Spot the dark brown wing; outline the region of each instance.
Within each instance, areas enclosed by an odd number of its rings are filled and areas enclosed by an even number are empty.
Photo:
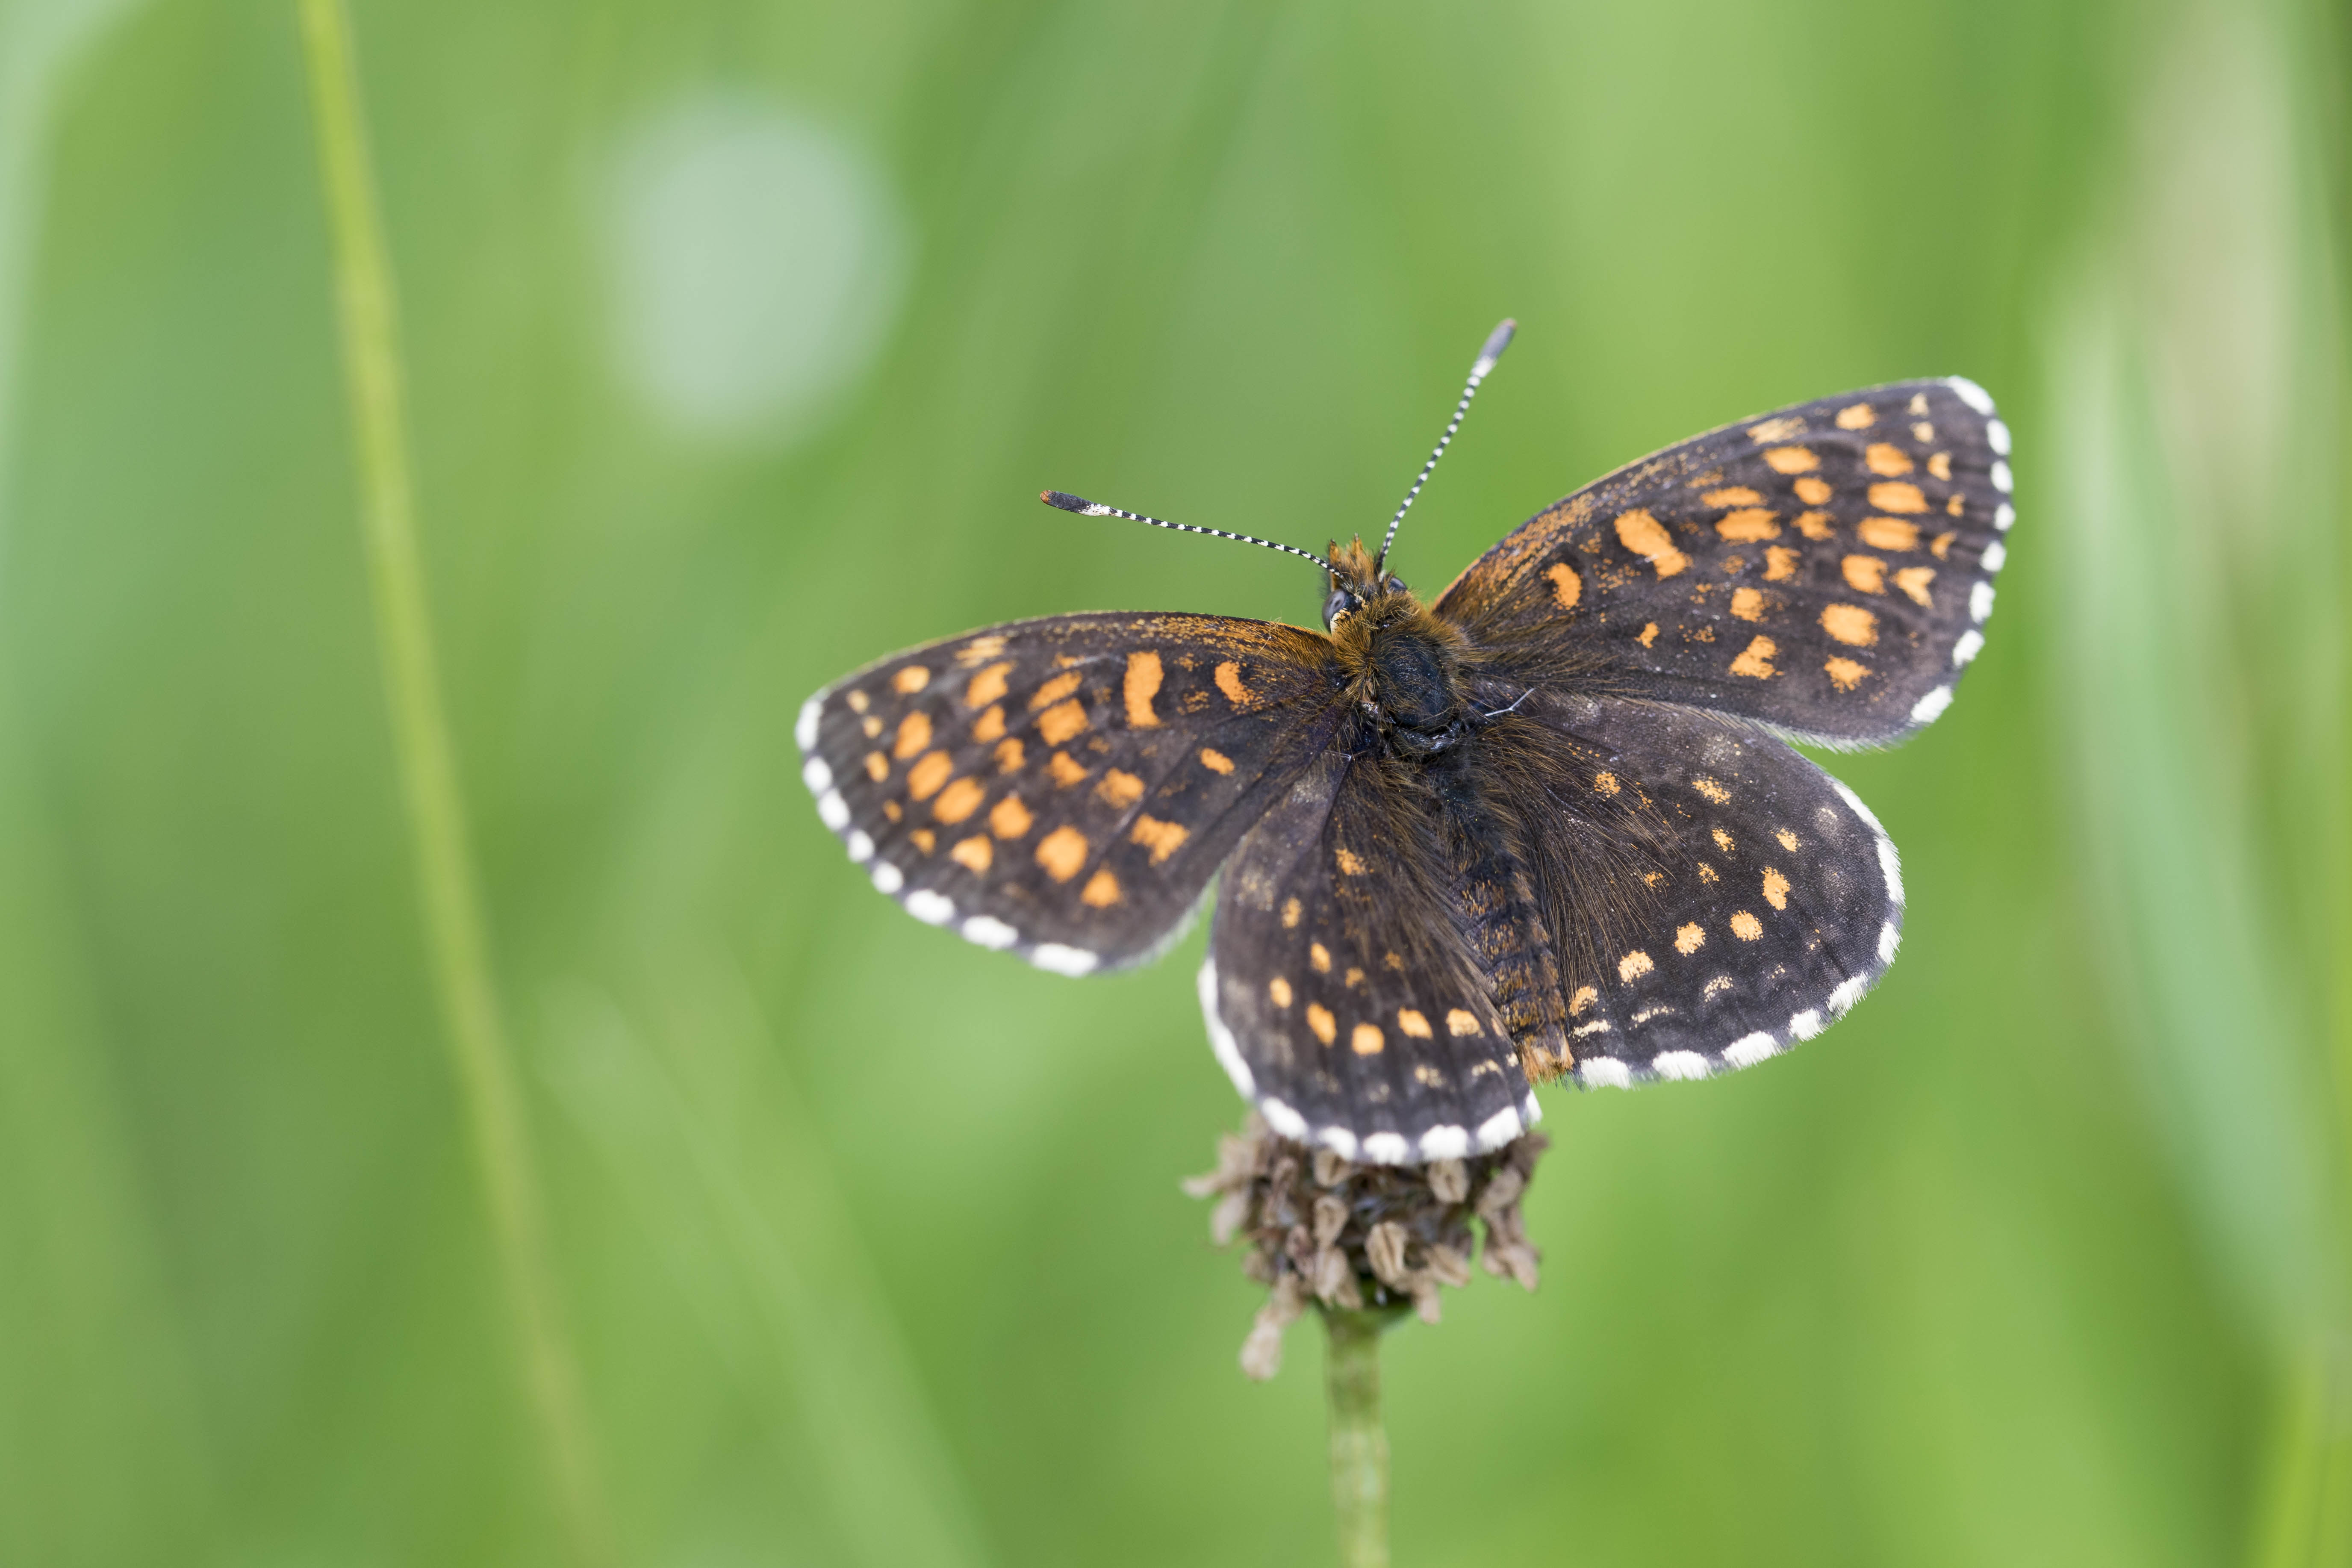
[[[1521,779],[1520,794],[1544,795],[1562,830],[1529,837],[1529,868],[1549,907],[1574,1075],[1586,1086],[1700,1077],[1759,1061],[1818,1033],[1851,1007],[1891,963],[1901,932],[1904,894],[1895,847],[1874,817],[1850,791],[1779,739],[1757,728],[1666,705],[1538,692],[1478,741]],[[1612,853],[1601,855],[1577,824],[1600,826]]]
[[[1331,1148],[1349,1158],[1391,1163],[1454,1157],[1499,1146],[1520,1135],[1539,1114],[1495,988],[1464,929],[1464,892],[1453,873],[1462,856],[1443,802],[1370,758],[1332,754],[1307,769],[1244,841],[1223,879],[1200,992],[1213,1047],[1239,1089],[1282,1135]]]
[[[925,922],[951,927],[977,944],[1017,951],[1037,965],[1071,975],[1143,961],[1173,937],[1233,847],[1326,744],[1343,715],[1328,638],[1276,623],[1195,616],[1095,613],[999,626],[890,657],[810,698],[795,729],[820,814],[880,889]]]
[[[1839,744],[1892,740],[1939,715],[1979,648],[2013,515],[2008,435],[1982,388],[1958,379],[1895,384],[1798,405],[1700,436],[1622,469],[1569,497],[1510,533],[1453,584],[1434,606],[1484,645],[1517,657],[1536,681],[1548,665],[1604,670],[1610,690],[1764,721],[1800,736]]]

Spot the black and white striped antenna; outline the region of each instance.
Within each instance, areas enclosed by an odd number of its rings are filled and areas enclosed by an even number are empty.
[[[1452,417],[1433,453],[1394,515],[1375,562],[1376,579],[1382,567],[1400,524],[1456,433],[1482,381],[1490,373],[1516,332],[1516,321],[1506,318],[1487,337],[1471,371],[1466,384]]]
[[[1085,516],[1115,516],[1163,528],[1254,544],[1304,558],[1331,572],[1331,563],[1322,556],[1287,545],[1234,532],[1174,522],[1095,502],[1064,492],[1049,490],[1041,493],[1041,500],[1057,509]]]

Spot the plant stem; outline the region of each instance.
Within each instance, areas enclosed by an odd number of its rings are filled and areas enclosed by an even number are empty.
[[[363,539],[397,763],[413,845],[427,949],[456,1078],[465,1104],[496,1251],[518,1330],[525,1388],[553,1476],[556,1506],[576,1562],[600,1565],[614,1556],[580,1381],[547,1253],[543,1211],[523,1104],[494,983],[454,752],[442,703],[416,532],[397,348],[395,298],[367,145],[350,30],[341,0],[299,0],[331,247]]]
[[[1380,1409],[1380,1335],[1400,1316],[1395,1311],[1325,1310],[1321,1312],[1328,1333],[1326,1362],[1331,1472],[1339,1560],[1342,1568],[1389,1568],[1389,1449]]]

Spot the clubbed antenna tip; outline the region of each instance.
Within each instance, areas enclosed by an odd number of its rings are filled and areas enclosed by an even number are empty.
[[[1473,374],[1481,379],[1492,370],[1512,340],[1517,329],[1516,320],[1507,318],[1495,328],[1484,343],[1475,365]]]
[[[1076,496],[1056,490],[1041,491],[1040,499],[1047,505],[1067,511],[1082,515],[1111,515],[1112,509],[1085,500]]]

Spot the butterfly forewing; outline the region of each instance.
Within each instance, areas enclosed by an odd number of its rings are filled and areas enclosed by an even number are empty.
[[[1016,950],[1041,966],[1073,974],[1141,961],[1173,936],[1234,844],[1327,746],[1341,714],[1328,638],[1277,624],[1211,616],[1109,614],[1062,616],[1002,626],[900,654],[862,670],[809,700],[797,731],[821,816],[881,889],[926,922],[949,926],[986,947]]]
[[[1509,534],[1455,581],[1435,606],[1483,644],[1520,654],[1531,678],[1563,662],[1604,666],[1612,691],[1746,717],[1832,743],[1891,740],[1940,714],[1965,667],[1980,649],[2012,511],[2008,434],[1980,387],[1954,380],[1899,383],[1809,403],[1728,426],[1638,461],[1573,494]]]
[[[1518,1136],[1538,1113],[1490,984],[1454,919],[1454,891],[1446,885],[1448,827],[1441,803],[1399,785],[1376,762],[1331,755],[1307,770],[1241,845],[1221,885],[1201,994],[1213,1041],[1236,1085],[1280,1133],[1379,1163],[1448,1158],[1499,1146]]]

